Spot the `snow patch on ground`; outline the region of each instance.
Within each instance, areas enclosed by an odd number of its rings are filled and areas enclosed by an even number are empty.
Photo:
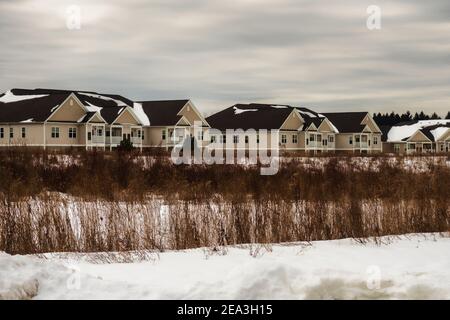
[[[85,258],[96,254],[46,254],[44,259],[31,256],[12,256],[0,253],[0,298],[69,299],[219,299],[450,299],[450,235],[424,234],[380,238],[383,244],[378,245],[372,242],[361,244],[349,239],[306,243],[267,245],[245,245],[233,247],[222,247],[215,250],[209,248],[159,253],[147,253],[152,259],[128,263],[104,263],[103,259],[95,263]]]
[[[48,96],[48,94],[40,95],[15,95],[10,91],[12,90],[8,90],[4,95],[0,97],[0,102],[6,103],[15,102],[32,99],[40,98]]]

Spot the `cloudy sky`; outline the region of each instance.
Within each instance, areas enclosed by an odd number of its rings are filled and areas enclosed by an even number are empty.
[[[15,87],[45,87],[87,90],[119,94],[138,100],[189,98],[206,114],[238,102],[257,102],[286,103],[313,107],[318,111],[385,111],[424,110],[445,114],[450,108],[450,2],[446,0],[425,1],[421,0],[387,1],[375,0],[308,1],[304,0],[155,0],[101,1],[67,0],[0,0],[0,92]],[[381,10],[381,30],[371,30],[366,27],[368,5],[378,5]],[[81,9],[81,29],[71,29],[66,24],[71,21],[67,9],[75,4]]]

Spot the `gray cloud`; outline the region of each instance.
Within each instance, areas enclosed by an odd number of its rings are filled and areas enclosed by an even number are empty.
[[[51,87],[116,92],[135,99],[153,99],[190,98],[207,114],[236,102],[275,102],[314,106],[318,111],[349,110],[389,111],[395,108],[400,111],[423,109],[443,114],[450,109],[450,5],[447,0],[425,1],[349,0],[341,1],[271,0],[168,0],[94,1],[80,0],[0,1],[0,89],[4,91],[12,87]],[[366,28],[366,8],[374,3],[382,9],[382,30],[370,31]],[[82,30],[67,30],[66,25],[66,7],[73,4],[79,5],[82,11]]]

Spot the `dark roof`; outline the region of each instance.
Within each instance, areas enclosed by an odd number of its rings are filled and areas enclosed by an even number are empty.
[[[98,107],[102,107],[101,116],[110,124],[118,115],[120,109],[124,109],[127,106],[132,106],[134,102],[119,95],[107,94],[100,94],[95,92],[89,91],[61,90],[53,89],[39,89],[13,89],[9,92],[16,96],[35,96],[46,95],[41,97],[6,103],[0,102],[0,122],[19,122],[31,119],[34,122],[41,122],[46,120],[56,108],[54,107],[61,104],[70,94],[74,94],[81,102],[84,105],[88,107],[92,105]],[[88,112],[80,122],[88,122],[96,112]],[[0,97],[4,97],[6,93],[2,93]]]
[[[368,113],[369,112],[343,112],[341,113],[324,113],[322,114],[330,120],[338,130],[341,133],[345,133],[362,132],[365,126],[360,124]]]
[[[421,129],[420,130],[424,135],[432,141],[434,142],[435,140],[433,134],[430,132],[440,127],[445,127],[450,128],[450,123],[446,123],[448,124],[440,124],[428,126]]]
[[[241,129],[245,130],[249,129],[253,129],[257,130],[262,129],[279,129],[293,110],[293,107],[287,105],[267,104],[260,104],[252,103],[250,104],[237,104],[214,114],[206,118],[206,120],[210,125],[213,128],[221,130],[232,129]],[[247,111],[239,112],[235,113],[236,110],[249,110]]]
[[[180,120],[182,116],[178,115],[181,110],[190,100],[172,100],[150,101],[143,101],[137,102],[142,105],[143,110],[150,120],[151,126],[171,126],[176,124]]]
[[[69,95],[68,93],[59,93],[42,97],[6,103],[0,102],[0,122],[20,122],[32,119],[33,122],[44,122],[60,104],[66,100]]]
[[[106,94],[89,91],[77,90],[70,90],[48,89],[38,88],[36,89],[12,89],[11,91],[16,95],[40,95],[47,94],[51,95],[58,94],[69,94],[74,93],[77,97],[83,104],[88,106],[90,104],[100,107],[109,107],[121,105],[126,104],[124,105],[132,106],[134,102],[122,96],[113,94]],[[115,100],[119,101],[118,104]]]
[[[106,107],[101,109],[100,113],[107,123],[110,124],[124,111],[126,107],[119,107],[115,106],[117,107]]]

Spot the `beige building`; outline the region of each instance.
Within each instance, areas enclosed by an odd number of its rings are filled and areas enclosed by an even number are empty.
[[[335,126],[339,133],[336,136],[335,149],[337,152],[356,153],[377,153],[382,152],[382,132],[368,112],[341,112],[339,113],[324,113],[323,115]]]
[[[395,125],[386,129],[386,134],[383,140],[383,151],[387,153],[410,154],[450,152],[450,120],[439,120],[429,120],[411,121]]]
[[[111,149],[119,146],[122,141],[127,140],[131,141],[133,146],[141,149],[147,147],[162,147],[169,148],[185,139],[194,135],[194,122],[200,123],[201,132],[205,131],[209,126],[192,102],[188,100],[160,101],[148,101],[136,103],[121,96],[101,94],[93,92],[71,91],[47,89],[13,89],[0,96],[0,146],[31,146],[47,148],[60,148],[71,147]],[[204,134],[199,134],[200,139]]]
[[[277,148],[281,151],[302,151],[310,153],[333,152],[335,148],[335,137],[338,132],[334,125],[325,117],[305,108],[294,107],[286,105],[253,104],[237,104],[212,115],[206,118],[211,127],[216,130],[210,135],[209,142],[223,144],[224,149],[273,149]],[[270,130],[276,133],[271,136]]]

